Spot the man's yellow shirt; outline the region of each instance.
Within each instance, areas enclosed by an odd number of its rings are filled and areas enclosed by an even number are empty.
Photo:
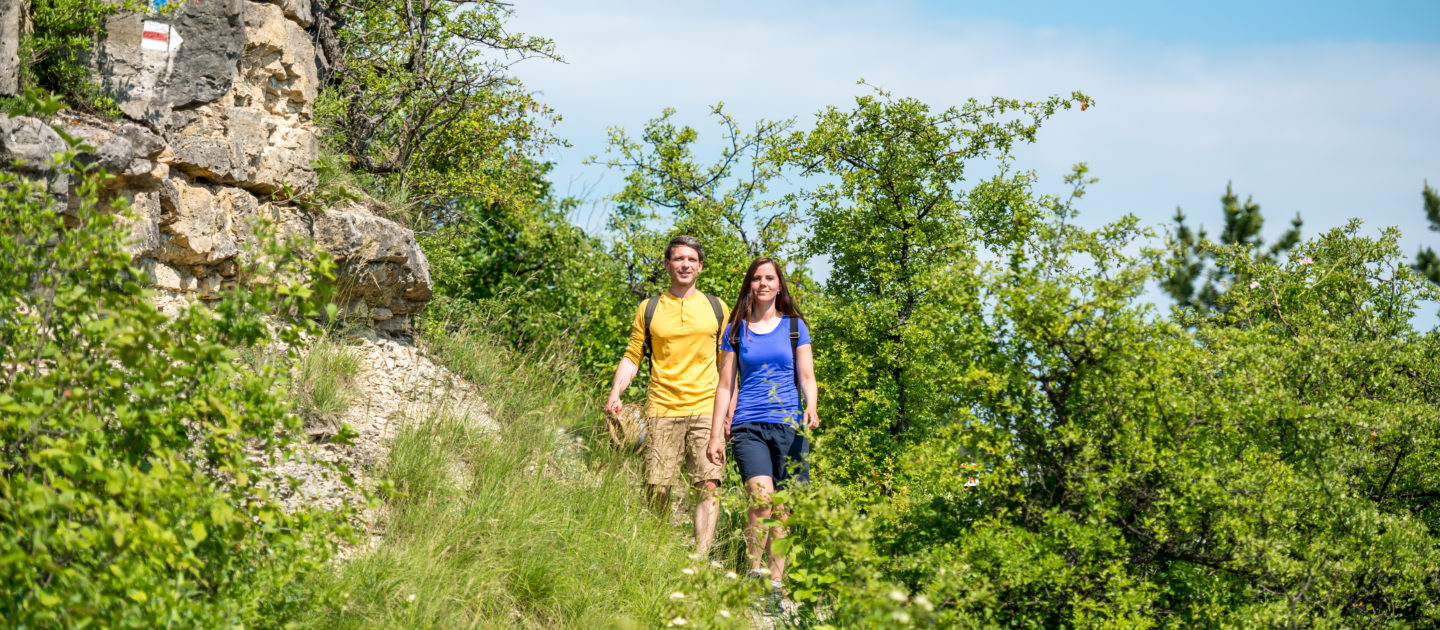
[[[650,326],[652,345],[648,400],[645,414],[649,417],[678,417],[711,413],[718,379],[716,341],[729,309],[722,303],[722,319],[717,323],[709,299],[699,291],[684,299],[675,297],[667,291],[661,295]],[[637,365],[641,364],[645,334],[644,312],[647,300],[637,306],[625,356]]]

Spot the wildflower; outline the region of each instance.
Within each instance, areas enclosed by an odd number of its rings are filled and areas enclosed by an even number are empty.
[[[907,596],[899,590],[893,590],[888,593],[888,597],[894,601],[902,603],[907,600]]]
[[[704,559],[702,555],[698,553],[693,553],[686,555],[689,559],[697,561]]]
[[[737,579],[738,575],[734,571],[730,571],[725,574],[725,578],[726,577],[730,579]]]
[[[910,616],[903,611],[894,611],[891,615],[898,623],[903,624],[909,624],[911,620]]]
[[[690,575],[694,575],[695,573],[694,569],[686,567],[682,569],[681,573],[688,576]]]
[[[1259,288],[1260,284],[1256,281],[1253,281],[1249,283],[1249,288],[1253,290]]]
[[[677,617],[671,620],[667,626],[671,627],[678,626],[684,626],[688,625],[688,621],[682,617],[677,616]]]
[[[407,602],[413,602],[416,600],[416,596],[414,593],[410,593],[407,598]]]
[[[725,618],[729,618],[732,614],[726,609],[720,609],[719,612],[720,615]]]
[[[1301,258],[1297,261],[1299,265],[1303,266],[1307,266],[1313,264],[1313,260],[1310,256],[1306,256]]]
[[[683,592],[676,591],[678,592],[673,592],[669,597],[673,600],[683,599],[685,596]]]
[[[917,594],[914,599],[914,603],[918,606],[927,611],[933,611],[933,603],[923,594]]]
[[[716,569],[723,568],[723,566],[720,562],[716,561],[712,561],[711,560],[710,565]]]

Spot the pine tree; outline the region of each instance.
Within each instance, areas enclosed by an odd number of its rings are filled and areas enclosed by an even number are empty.
[[[1203,227],[1196,232],[1185,223],[1186,217],[1181,209],[1177,208],[1175,234],[1171,240],[1171,274],[1161,281],[1161,287],[1182,306],[1195,308],[1202,311],[1215,310],[1222,295],[1239,280],[1233,271],[1215,265],[1215,250],[1217,246],[1238,246],[1253,251],[1257,260],[1273,261],[1298,243],[1303,222],[1298,213],[1291,222],[1291,226],[1267,249],[1261,236],[1264,220],[1259,204],[1248,197],[1242,205],[1233,190],[1233,183],[1227,183],[1226,193],[1221,197],[1224,226],[1217,243],[1209,241]],[[1203,286],[1196,288],[1196,282],[1203,276],[1205,280]]]
[[[1427,278],[1433,283],[1440,285],[1440,256],[1433,248],[1425,247],[1418,254],[1414,268]],[[1429,186],[1427,181],[1424,185],[1422,192],[1424,207],[1430,231],[1440,232],[1440,193]]]

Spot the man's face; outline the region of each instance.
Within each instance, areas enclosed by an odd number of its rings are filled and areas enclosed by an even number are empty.
[[[665,265],[673,284],[690,285],[694,284],[703,266],[698,253],[694,248],[683,245],[677,245],[671,248],[670,258],[666,260]]]

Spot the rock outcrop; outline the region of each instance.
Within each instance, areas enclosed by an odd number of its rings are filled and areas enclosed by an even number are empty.
[[[66,203],[71,182],[51,165],[51,156],[67,147],[52,125],[86,145],[79,159],[114,174],[106,198],[126,200],[131,208],[129,251],[157,288],[189,297],[211,300],[236,281],[237,261],[256,240],[250,230],[259,218],[277,225],[286,234],[308,237],[336,259],[344,312],[387,329],[405,328],[407,315],[417,312],[431,297],[428,263],[410,231],[357,205],[326,209],[302,208],[283,200],[315,189],[319,134],[311,119],[319,86],[316,52],[308,29],[315,22],[311,0],[206,0],[168,14],[123,13],[110,18],[95,57],[98,80],[128,119],[116,121],[66,112],[53,121],[0,117],[0,163],[28,178],[41,181],[57,203]],[[5,86],[5,48],[0,45],[0,94]],[[0,34],[6,33],[8,12],[0,9]]]
[[[20,2],[13,0],[0,1],[0,96],[18,96],[19,88],[19,42],[22,25],[22,14]]]

